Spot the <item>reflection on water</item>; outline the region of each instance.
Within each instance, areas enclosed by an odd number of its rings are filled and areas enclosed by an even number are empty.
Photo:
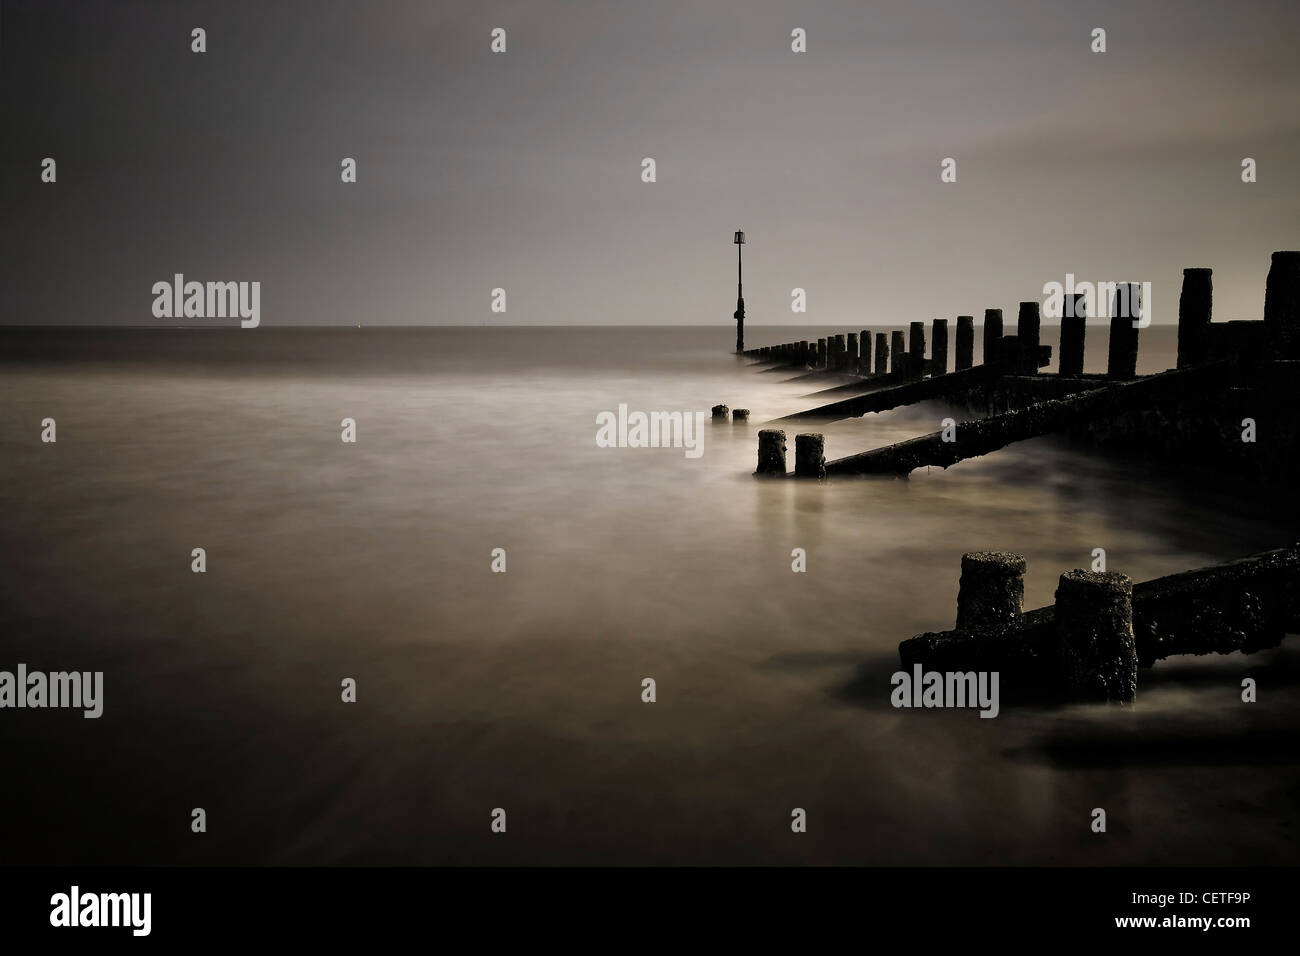
[[[1239,494],[1189,489],[1158,468],[1110,461],[1044,439],[908,480],[851,478],[818,483],[753,480],[757,430],[769,419],[811,406],[816,385],[758,373],[728,354],[728,329],[355,330],[296,332],[262,329],[255,333],[9,333],[0,374],[0,599],[7,630],[1,665],[105,670],[105,717],[92,722],[58,712],[6,711],[0,732],[10,768],[0,818],[24,825],[2,842],[4,862],[468,863],[472,862],[1167,863],[1296,862],[1296,836],[1286,824],[1297,790],[1295,646],[1259,655],[1171,660],[1142,675],[1136,708],[1003,709],[1002,715],[890,709],[887,696],[901,638],[952,625],[961,551],[996,547],[1027,555],[1026,604],[1050,604],[1057,576],[1104,546],[1111,567],[1142,579],[1287,543],[1291,534],[1256,515]],[[618,409],[699,411],[719,402],[752,409],[749,425],[706,425],[704,455],[692,461],[678,449],[598,449],[595,415]],[[934,430],[948,410],[928,405],[825,426],[829,458]],[[1153,328],[1142,345],[1146,370],[1172,365],[1172,332]],[[1237,686],[1249,674],[1264,688],[1259,705],[1241,705]],[[209,834],[189,834],[191,807],[208,810]],[[797,333],[752,329],[751,343],[787,341]],[[808,810],[809,833],[790,834],[791,808]],[[492,808],[508,810],[507,836],[489,833]],[[1109,834],[1089,832],[1090,811],[1107,808]],[[57,419],[58,444],[38,442],[42,418]],[[343,677],[358,680],[357,704],[338,701]],[[507,549],[508,573],[490,573],[491,549]],[[658,703],[640,702],[642,677],[658,681]],[[1104,330],[1090,331],[1089,354],[1104,362]],[[193,547],[207,549],[207,574],[190,573]],[[341,419],[357,420],[358,443],[340,442]],[[791,573],[792,548],[808,551],[808,573]]]

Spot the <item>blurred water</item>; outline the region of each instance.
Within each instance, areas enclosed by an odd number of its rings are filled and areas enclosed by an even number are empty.
[[[908,480],[754,481],[756,433],[766,420],[814,405],[817,384],[759,371],[728,353],[733,333],[725,329],[416,329],[264,330],[253,332],[4,332],[0,380],[0,604],[5,625],[0,667],[105,670],[105,717],[11,709],[0,714],[7,782],[0,797],[0,862],[474,863],[1295,863],[1297,652],[1166,661],[1142,675],[1136,708],[1005,709],[996,721],[963,712],[892,710],[887,702],[900,639],[953,624],[960,552],[990,547],[1027,555],[1026,606],[1050,604],[1058,575],[1106,547],[1110,566],[1139,580],[1284,544],[1291,539],[1241,493],[1196,487],[1157,467],[1108,459],[1044,439]],[[719,402],[752,409],[747,425],[706,425],[704,455],[692,461],[679,449],[598,449],[595,416],[603,410],[705,410]],[[828,458],[936,430],[947,409],[926,405],[826,426]],[[1173,330],[1144,331],[1142,371],[1173,365]],[[817,335],[818,331],[750,329],[751,346]],[[1104,329],[1089,329],[1089,369],[1105,366]],[[1260,679],[1261,703],[1239,703],[1240,678]],[[207,809],[210,833],[189,833],[190,809]],[[508,835],[489,833],[492,808],[508,810]],[[359,703],[339,702],[341,678],[358,680]],[[1107,808],[1109,833],[1090,833],[1090,810]],[[809,833],[790,833],[791,808],[808,810]],[[191,548],[207,549],[208,573],[190,573]],[[58,444],[38,441],[44,417],[57,419]],[[490,552],[507,549],[508,573],[489,573]],[[658,703],[641,703],[640,680],[657,679]],[[342,418],[357,420],[358,444],[340,442]],[[807,549],[808,574],[791,573],[793,547]]]

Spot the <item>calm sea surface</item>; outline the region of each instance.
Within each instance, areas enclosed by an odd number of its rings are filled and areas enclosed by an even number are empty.
[[[1021,864],[1296,863],[1300,749],[1294,738],[1300,654],[1294,645],[1260,655],[1173,659],[1141,673],[1136,707],[1005,708],[995,721],[968,711],[896,711],[887,702],[900,639],[953,625],[961,552],[1004,548],[1027,556],[1026,606],[1050,604],[1058,575],[1105,547],[1111,567],[1139,580],[1290,543],[1249,494],[1188,483],[1188,476],[1039,439],[979,460],[890,480],[755,481],[756,432],[769,419],[813,406],[818,384],[760,371],[730,354],[731,329],[356,329],[0,332],[0,669],[104,670],[104,717],[57,711],[0,711],[0,863],[658,863]],[[749,407],[749,425],[705,425],[704,450],[597,448],[596,416],[623,403],[642,412]],[[924,405],[826,426],[828,458],[937,430],[948,409]],[[1144,331],[1141,371],[1173,365],[1173,330]],[[750,346],[817,336],[818,330],[752,329]],[[1090,371],[1105,365],[1105,328],[1089,329]],[[1243,676],[1259,679],[1260,704],[1239,703]],[[793,807],[808,810],[808,833],[789,832]],[[1109,832],[1089,832],[1092,808],[1107,809]],[[193,807],[207,810],[208,833],[189,832]],[[358,703],[340,702],[340,681],[357,680]],[[506,549],[508,573],[490,573],[492,549]],[[791,549],[806,549],[808,573],[791,573]],[[656,679],[658,703],[641,703],[642,678]],[[490,813],[507,810],[507,834],[490,833]],[[357,443],[340,442],[341,419],[357,421]],[[57,444],[39,441],[44,418],[57,420]],[[190,572],[195,547],[207,549],[207,573]]]

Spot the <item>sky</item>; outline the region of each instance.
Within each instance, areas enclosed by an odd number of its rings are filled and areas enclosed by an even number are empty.
[[[1053,281],[1151,281],[1154,322],[1174,323],[1183,267],[1214,268],[1215,319],[1260,318],[1271,251],[1300,248],[1300,5],[1293,2],[1006,2],[1002,0],[610,2],[333,2],[134,0],[77,3],[0,1],[0,258],[0,324],[167,324],[152,315],[156,281],[260,281],[262,326],[318,324],[595,325],[729,325],[735,304],[735,229],[744,229],[747,324],[857,327],[1014,309]],[[1240,181],[1244,157],[1257,160],[1257,182]],[[357,182],[341,182],[343,158],[357,160]],[[206,30],[207,52],[191,53],[193,28]],[[506,53],[491,52],[492,29],[506,30]],[[57,182],[40,181],[45,157],[56,159]],[[807,312],[792,313],[792,289],[805,289]],[[943,159],[956,160],[956,182],[940,181]],[[1091,51],[1095,27],[1106,29],[1106,53]],[[506,290],[506,313],[491,311],[494,288]],[[655,159],[656,182],[641,181],[644,158]],[[791,51],[794,29],[806,30],[806,52]]]

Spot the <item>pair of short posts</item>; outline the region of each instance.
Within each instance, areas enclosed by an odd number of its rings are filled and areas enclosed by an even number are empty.
[[[1131,702],[1136,698],[1137,660],[1133,623],[1131,578],[1117,572],[1098,572],[1075,569],[1061,574],[1055,596],[1054,620],[1063,687],[1068,698],[1080,702]],[[980,632],[1017,625],[1023,613],[1025,558],[1009,552],[982,551],[963,554],[956,628],[978,641]]]
[[[762,477],[785,477],[787,472],[787,433],[780,429],[762,429],[759,433],[757,467],[754,475]],[[795,465],[795,477],[825,478],[827,474],[824,451],[824,435],[816,433],[796,434]]]
[[[724,404],[713,406],[711,410],[712,420],[715,422],[724,422],[728,419],[729,408]],[[738,408],[730,411],[731,418],[734,423],[747,422],[749,415],[749,410]]]

